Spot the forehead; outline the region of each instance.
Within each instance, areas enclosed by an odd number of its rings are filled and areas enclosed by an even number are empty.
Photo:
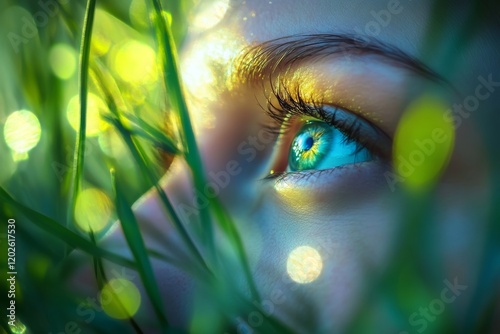
[[[456,1],[440,15],[437,26],[432,23],[438,1],[384,0],[353,0],[349,1],[317,0],[308,1],[298,0],[203,0],[200,5],[189,35],[185,50],[189,50],[182,59],[184,63],[197,64],[200,71],[201,66],[219,63],[209,71],[224,69],[237,54],[246,46],[286,36],[302,34],[348,34],[376,39],[384,43],[395,46],[411,56],[418,58],[451,81],[458,80],[457,87],[466,91],[469,87],[459,87],[473,80],[477,74],[498,69],[497,55],[500,50],[495,32],[498,31],[498,24],[491,24],[486,17],[485,12],[481,14],[480,20],[469,26],[474,29],[474,33],[468,35],[469,39],[455,54],[461,63],[456,63],[453,74],[445,72],[446,65],[449,61],[452,40],[458,36],[471,13],[472,1]],[[430,52],[424,53],[429,37],[435,41]],[[197,80],[196,85],[201,85],[203,81]],[[212,77],[214,73],[208,74],[208,68],[205,74]],[[185,61],[194,57],[196,61]],[[199,73],[193,77],[199,77],[204,73]]]
[[[228,29],[242,37],[248,43],[259,42],[289,35],[317,33],[342,33],[366,35],[385,41],[397,41],[400,47],[411,53],[415,52],[425,33],[427,18],[431,9],[429,1],[391,0],[359,0],[347,1],[315,0],[309,1],[293,0],[207,0],[202,2],[200,16],[207,15],[217,16],[222,20],[208,31],[216,32],[222,28]],[[207,29],[202,29],[202,35],[207,35]],[[214,15],[213,8],[219,9]]]

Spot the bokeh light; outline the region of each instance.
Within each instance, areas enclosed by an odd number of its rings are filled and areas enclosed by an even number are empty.
[[[126,156],[127,150],[126,146],[121,137],[119,133],[114,129],[110,129],[100,134],[98,140],[99,146],[103,152],[105,154],[110,157],[115,158],[123,158]]]
[[[87,233],[91,231],[96,232],[100,231],[106,227],[110,221],[111,218],[114,211],[114,207],[112,202],[108,196],[101,190],[93,188],[89,188],[80,192],[77,198],[75,209],[75,219],[77,226]]]
[[[129,16],[132,23],[135,27],[144,28],[148,28],[149,24],[148,17],[148,10],[146,2],[142,0],[132,0],[132,1],[129,8]]]
[[[404,185],[409,189],[416,190],[425,189],[435,181],[447,165],[453,149],[455,134],[453,125],[446,116],[447,108],[443,101],[433,96],[424,95],[411,103],[405,112],[396,131],[394,142],[393,157],[395,169]]]
[[[39,39],[39,28],[41,28],[37,23],[32,13],[22,6],[16,5],[5,8],[8,2],[2,1],[2,9],[0,12],[0,20],[2,28],[4,32],[4,39],[5,43],[2,47],[2,51],[13,51],[16,55],[23,50],[29,50],[36,46],[36,43],[25,43],[25,41],[31,42]],[[40,19],[39,14],[36,18]],[[10,2],[14,4],[19,2]]]
[[[49,52],[49,63],[52,70],[55,75],[61,79],[66,80],[70,78],[75,74],[76,70],[77,60],[77,56],[75,50],[70,46],[66,44],[57,44],[52,47]]]
[[[303,284],[309,283],[314,281],[318,278],[322,271],[323,265],[322,259],[318,251],[312,247],[308,246],[301,246],[296,248],[289,254],[287,262],[287,270],[288,274],[292,280],[298,283]]]
[[[195,42],[187,49],[183,55],[181,67],[182,78],[188,93],[193,98],[187,99],[188,106],[190,110],[196,110],[196,117],[193,118],[193,126],[196,133],[207,128],[213,128],[215,124],[215,117],[210,108],[207,108],[207,104],[217,100],[221,91],[232,88],[232,84],[229,79],[229,75],[230,71],[221,71],[221,68],[225,68],[236,56],[242,49],[244,44],[240,36],[229,30],[224,30],[219,33],[203,39],[203,41]]]
[[[110,126],[102,117],[104,115],[109,111],[108,108],[102,99],[94,94],[88,92],[87,101],[86,128],[86,136],[95,136]],[[80,102],[79,97],[77,94],[69,101],[67,109],[67,118],[71,126],[75,131],[79,131],[80,121]]]
[[[102,56],[107,54],[111,47],[111,41],[108,39],[109,38],[101,33],[97,32],[92,36],[91,47],[91,54],[95,56]]]
[[[218,24],[224,17],[228,9],[229,5],[229,0],[215,0],[211,1],[206,1],[202,3],[203,8],[200,8],[197,14],[192,21],[192,28],[199,30],[206,30],[211,28]]]
[[[132,317],[137,311],[141,303],[141,295],[134,283],[125,279],[120,278],[116,279],[111,279],[103,288],[99,297],[102,309],[111,317],[118,319],[124,319]]]
[[[20,320],[16,319],[15,323],[14,321],[14,326],[10,326],[10,330],[15,334],[22,334],[26,333],[27,329],[27,328]]]
[[[11,113],[8,117],[4,126],[4,137],[7,144],[12,151],[22,154],[28,152],[38,144],[41,136],[42,130],[40,124],[36,115],[29,111],[24,109]]]
[[[133,85],[146,84],[150,84],[156,81],[158,76],[155,51],[147,44],[134,40],[130,40],[118,47],[112,65],[115,71],[122,80]]]

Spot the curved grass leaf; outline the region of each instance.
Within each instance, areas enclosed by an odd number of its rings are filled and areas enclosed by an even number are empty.
[[[87,5],[84,22],[84,28],[81,45],[80,56],[79,86],[80,106],[80,122],[79,131],[77,139],[74,157],[74,163],[75,169],[72,182],[72,191],[70,196],[66,226],[68,226],[73,219],[74,212],[76,204],[76,199],[82,184],[86,136],[87,95],[88,91],[88,76],[90,55],[92,31],[94,19],[96,0],[88,0]]]
[[[162,69],[164,73],[165,86],[167,89],[169,101],[178,114],[180,120],[182,131],[181,139],[183,145],[185,158],[192,171],[195,189],[202,193],[206,184],[202,161],[199,153],[187,107],[183,94],[180,76],[178,69],[175,45],[169,24],[163,14],[164,14],[160,0],[151,0],[154,10],[153,16],[158,47],[162,62]],[[209,254],[210,259],[214,262],[215,256],[214,233],[209,208],[204,206],[200,210],[201,223],[203,227],[203,232],[202,237]]]
[[[209,272],[211,272],[203,257],[192,240],[184,226],[175,211],[167,195],[158,183],[158,181],[151,170],[148,167],[148,163],[145,155],[139,143],[134,142],[131,135],[118,118],[106,117],[107,120],[114,125],[121,135],[139,167],[143,175],[142,175],[156,190],[164,206],[169,217],[176,228],[179,232],[181,237],[195,257],[201,266]]]
[[[164,332],[166,331],[168,324],[159,290],[150,261],[148,253],[146,249],[142,235],[135,217],[132,211],[131,206],[123,196],[123,191],[120,187],[120,183],[115,180],[114,185],[116,205],[117,213],[128,245],[137,263],[137,268],[144,286],[153,306],[155,312]]]
[[[130,268],[134,268],[136,267],[134,262],[122,256],[98,247],[88,240],[59,223],[50,218],[15,201],[4,189],[0,187],[0,199],[5,202],[6,205],[16,210],[21,214],[28,218],[33,224],[71,246],[77,248],[94,256],[103,258],[120,265]]]

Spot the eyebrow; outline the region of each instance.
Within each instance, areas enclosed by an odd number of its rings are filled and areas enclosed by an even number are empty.
[[[305,34],[284,37],[271,40],[244,49],[240,55],[236,58],[232,68],[232,79],[242,83],[251,82],[249,83],[261,82],[265,79],[272,78],[279,73],[286,72],[293,66],[305,61],[320,60],[333,55],[337,55],[349,57],[353,56],[374,55],[417,74],[430,80],[451,88],[455,90],[449,82],[422,62],[393,45],[382,42],[374,38],[363,38],[359,36],[346,34]]]

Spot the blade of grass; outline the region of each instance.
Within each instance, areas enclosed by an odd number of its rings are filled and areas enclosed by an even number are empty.
[[[124,257],[95,246],[93,243],[70,230],[60,223],[50,218],[15,201],[4,189],[0,187],[0,199],[8,206],[12,209],[15,209],[20,214],[25,216],[33,223],[43,230],[58,238],[72,247],[80,249],[92,255],[104,258],[110,261],[123,266],[131,268],[135,268],[136,266],[134,262]]]
[[[163,15],[163,11],[160,0],[151,0],[154,8],[154,20],[159,50],[162,54],[162,65],[164,73],[165,86],[169,93],[170,101],[179,115],[183,132],[182,137],[186,160],[192,171],[195,189],[200,193],[203,193],[206,182],[202,161],[199,153],[187,107],[182,90],[182,85],[178,68],[177,53],[170,26]],[[203,231],[204,241],[210,254],[210,258],[215,262],[215,249],[213,233],[213,228],[210,213],[210,208],[212,208],[219,219],[217,221],[227,233],[237,250],[254,299],[261,301],[256,286],[252,279],[248,263],[239,235],[228,215],[222,214],[223,210],[214,198],[210,200],[210,206],[203,206],[200,210],[201,220],[204,228]]]
[[[0,322],[1,327],[1,329],[2,327],[5,332],[5,333],[10,334],[14,334],[11,329],[11,327],[3,318]]]
[[[105,97],[106,102],[112,115],[104,115],[104,119],[114,126],[119,132],[140,169],[143,178],[155,188],[159,196],[169,218],[179,232],[181,237],[200,264],[202,268],[210,275],[212,274],[205,260],[187,232],[175,211],[167,195],[158,183],[158,179],[148,167],[149,163],[140,145],[132,139],[132,134],[131,130],[125,127],[121,121],[120,114],[118,110],[117,104],[114,99],[114,94],[112,94],[105,82],[110,82],[116,91],[118,89],[112,78],[103,66],[96,66],[95,69],[96,78],[101,82],[97,82]],[[177,146],[172,143],[172,145]]]
[[[94,263],[94,271],[99,290],[102,291],[103,288],[109,281],[105,272],[102,260],[101,258],[95,256],[93,257]],[[143,332],[132,315],[128,320],[134,329],[138,334],[142,334]],[[110,290],[122,312],[127,313],[123,305],[112,289]],[[97,246],[95,237],[94,233],[90,230],[89,236],[92,243]]]
[[[203,257],[189,235],[183,224],[177,215],[171,203],[166,194],[159,184],[156,178],[148,167],[148,163],[140,145],[133,140],[130,133],[121,122],[119,119],[108,117],[104,118],[115,126],[121,135],[139,167],[143,175],[151,184],[156,190],[164,206],[169,217],[176,228],[180,232],[181,237],[200,264],[209,273],[211,272]]]
[[[185,154],[185,158],[192,171],[195,189],[202,194],[206,183],[202,161],[198,149],[195,138],[186,103],[183,95],[178,68],[175,45],[170,27],[164,16],[162,6],[160,0],[151,0],[154,10],[153,16],[158,47],[162,61],[162,69],[164,74],[165,86],[169,95],[169,101],[174,108],[178,113],[182,129],[181,140],[183,144]],[[202,237],[211,260],[215,261],[214,233],[209,208],[204,206],[200,210],[201,223],[203,227],[203,233]]]
[[[138,135],[142,136],[153,141],[153,142],[160,143],[162,148],[167,152],[176,155],[180,153],[180,151],[172,140],[160,130],[149,124],[140,118],[135,115],[131,114],[127,114],[124,116],[133,122],[138,124],[140,126],[136,129],[132,130],[132,133]]]
[[[87,95],[88,91],[88,74],[90,54],[92,32],[94,19],[96,0],[88,0],[86,9],[80,54],[79,84],[80,102],[80,123],[78,135],[76,143],[74,158],[74,164],[75,168],[72,181],[72,190],[70,194],[69,204],[66,225],[67,228],[73,220],[74,212],[76,204],[76,199],[82,184],[86,136]]]
[[[240,235],[236,229],[234,224],[230,217],[227,213],[223,208],[219,201],[214,201],[213,206],[213,210],[217,219],[217,220],[225,233],[229,238],[238,255],[239,260],[243,268],[244,273],[249,285],[252,296],[252,298],[260,303],[261,299],[254,281],[251,274],[250,268],[242,241]]]
[[[97,284],[99,290],[103,290],[102,289],[104,285],[103,278],[104,280],[104,271],[102,262],[100,258],[96,256],[93,256],[93,260],[94,272]],[[92,230],[88,233],[89,235],[90,240],[96,247],[97,245],[96,240],[93,232]]]
[[[153,305],[154,310],[159,321],[162,327],[163,332],[166,332],[168,325],[160,293],[143,239],[137,222],[130,205],[123,196],[123,191],[120,187],[120,183],[115,179],[113,183],[116,203],[117,213],[128,245],[137,263],[138,271],[147,293]]]

